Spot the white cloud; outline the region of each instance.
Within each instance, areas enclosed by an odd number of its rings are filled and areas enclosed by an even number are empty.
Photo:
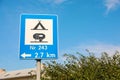
[[[120,4],[120,0],[104,0],[105,5],[104,3],[105,7],[106,5],[107,11],[105,12],[109,13],[109,11],[110,11],[117,8]]]
[[[83,44],[75,47],[71,47],[67,49],[63,49],[65,50],[60,51],[58,60],[56,61],[60,62],[64,62],[66,58],[62,56],[64,55],[63,54],[67,53],[68,54],[72,54],[76,55],[76,52],[78,52],[85,56],[89,56],[89,54],[86,50],[86,49],[89,50],[90,53],[92,53],[97,57],[101,57],[101,55],[104,51],[105,52],[110,56],[113,56],[114,55],[116,51],[120,52],[120,44],[119,46],[117,45],[103,43],[99,42],[96,42],[92,44],[87,43],[89,44]]]
[[[79,46],[78,48],[84,49],[88,49],[89,51],[94,53],[96,55],[101,55],[101,53],[106,52],[111,56],[114,54],[115,54],[116,51],[119,51],[120,53],[120,46],[113,45],[109,44],[95,44],[93,45],[89,45]]]
[[[101,56],[101,53],[105,52],[109,54],[109,56],[113,56],[111,55],[115,54],[116,51],[119,51],[120,53],[120,46],[109,44],[99,43],[94,44],[90,45],[92,44],[86,44],[75,47],[70,48],[65,50],[60,53],[65,54],[63,53],[72,54],[76,54],[74,53],[79,52],[84,55],[88,55],[88,52],[87,53],[86,49],[90,51],[89,52],[91,52],[95,54],[95,56]]]
[[[61,4],[65,2],[66,1],[68,0],[54,0],[54,3],[57,4]]]
[[[42,2],[47,3],[51,5],[58,5],[63,3],[68,0],[41,0]]]

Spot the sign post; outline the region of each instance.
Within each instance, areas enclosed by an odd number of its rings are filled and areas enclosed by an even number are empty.
[[[20,56],[19,54],[20,59],[29,60],[29,59],[33,59],[37,61],[37,80],[40,80],[40,74],[41,60],[44,59],[57,59],[58,57],[58,46],[57,42],[58,44],[57,31],[57,16],[55,15],[34,15],[24,14],[22,15],[21,16],[21,23],[20,40]]]
[[[36,78],[37,80],[41,80],[41,73],[40,75],[41,71],[41,59],[36,60],[37,62],[37,67],[36,72],[37,70]]]

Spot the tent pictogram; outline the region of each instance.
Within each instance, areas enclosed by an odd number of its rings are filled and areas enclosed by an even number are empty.
[[[32,30],[49,30],[47,29],[42,25],[41,21],[40,20],[38,23]],[[39,28],[40,27],[42,28]]]

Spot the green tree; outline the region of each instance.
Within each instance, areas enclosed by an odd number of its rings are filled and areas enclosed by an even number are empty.
[[[74,54],[65,54],[62,56],[66,58],[65,59],[64,63],[59,63],[55,61],[46,62],[45,64],[46,64],[45,68],[44,69],[45,73],[44,80],[120,80],[120,55],[118,51],[116,51],[116,53],[112,56],[110,57],[106,52],[102,53],[101,57],[98,58],[94,56],[95,55],[87,50],[89,54],[89,56],[85,56],[77,52],[77,53],[73,55]]]

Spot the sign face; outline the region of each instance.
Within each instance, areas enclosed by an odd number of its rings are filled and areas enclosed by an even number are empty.
[[[58,58],[58,48],[57,44],[58,40],[57,35],[57,16],[55,15],[21,15],[21,23],[20,44],[20,59],[54,59]]]

